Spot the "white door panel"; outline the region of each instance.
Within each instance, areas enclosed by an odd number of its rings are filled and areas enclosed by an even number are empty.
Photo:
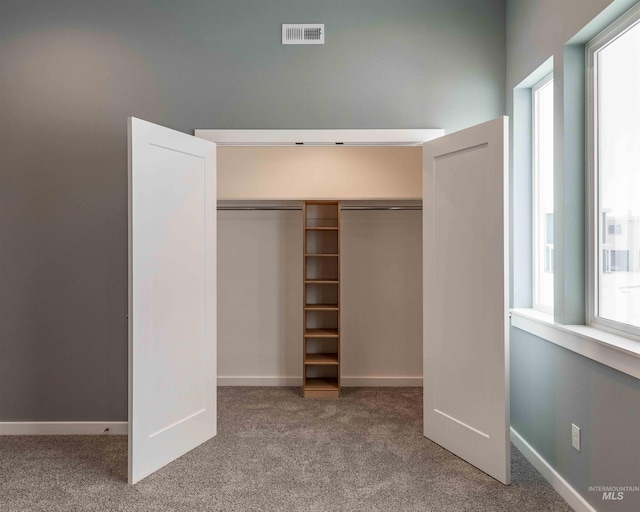
[[[129,122],[129,192],[130,196],[129,229],[129,288],[129,482],[135,483],[216,434],[216,207],[215,144],[132,117]]]
[[[508,283],[507,236],[507,117],[495,120],[425,143],[423,157],[424,173],[423,190],[424,270],[424,431],[426,436],[504,483],[510,481],[507,298]]]

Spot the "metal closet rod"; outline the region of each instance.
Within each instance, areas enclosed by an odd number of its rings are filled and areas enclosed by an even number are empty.
[[[303,207],[297,206],[218,206],[216,210],[223,211],[242,211],[267,210],[271,211],[288,210],[296,210],[301,211]]]
[[[342,206],[340,210],[422,210],[422,206],[411,205],[405,206],[393,206]]]
[[[282,211],[280,210],[289,211],[301,211],[303,207],[295,206],[219,206],[216,208],[220,211]],[[383,210],[422,210],[422,206],[416,206],[412,205],[410,206],[342,206],[340,210],[360,210],[364,211]]]
[[[295,206],[218,206],[217,209],[221,211],[278,211],[282,210],[289,211],[301,211],[303,207]],[[407,206],[388,206],[342,206],[340,210],[418,210],[422,210],[422,206],[417,206],[413,205]]]

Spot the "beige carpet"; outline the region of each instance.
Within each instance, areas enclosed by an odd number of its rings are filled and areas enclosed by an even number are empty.
[[[534,512],[571,510],[516,449],[512,448],[512,485],[504,486],[422,436],[422,390],[418,388],[347,388],[340,400],[302,400],[294,388],[219,388],[219,435],[133,487],[126,484],[127,442],[124,436],[25,436],[0,438],[0,508],[1,512],[34,511],[58,512],[83,511],[323,511],[401,512],[494,511]]]

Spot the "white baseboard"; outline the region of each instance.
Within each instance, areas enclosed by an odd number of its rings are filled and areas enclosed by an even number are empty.
[[[285,387],[292,387],[301,386],[301,377],[269,377],[247,376],[218,376],[217,381],[218,386],[222,387],[233,386],[262,386]]]
[[[341,383],[343,387],[422,387],[422,377],[341,377]],[[302,382],[301,377],[265,377],[243,376],[238,377],[220,376],[217,379],[218,386],[281,386],[294,387],[301,386]]]
[[[557,471],[515,430],[511,427],[510,432],[511,441],[551,485],[567,502],[576,512],[597,512],[595,508],[586,501]]]
[[[0,422],[0,435],[96,435],[100,434],[117,435],[127,435],[128,431],[128,422],[63,422]],[[105,433],[105,429],[110,429],[106,432]]]
[[[423,383],[422,377],[341,377],[341,385],[344,387],[422,387]]]

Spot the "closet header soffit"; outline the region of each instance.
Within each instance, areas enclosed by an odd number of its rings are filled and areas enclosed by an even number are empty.
[[[441,136],[445,133],[443,129],[353,129],[335,130],[331,129],[313,130],[238,130],[196,129],[194,133],[196,137],[208,140],[222,146],[370,146],[418,146],[427,141]]]

